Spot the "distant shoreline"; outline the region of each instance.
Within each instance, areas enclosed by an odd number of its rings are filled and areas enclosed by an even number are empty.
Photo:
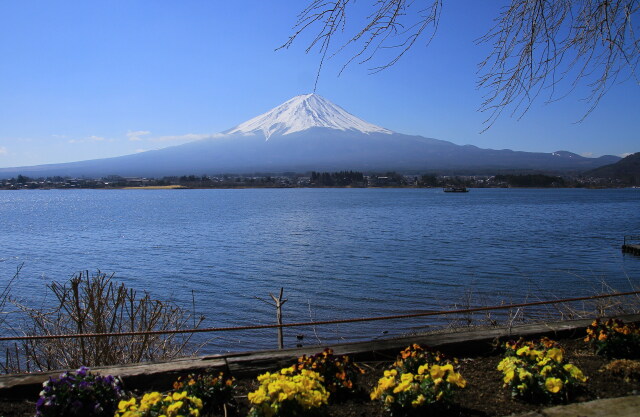
[[[165,186],[133,186],[111,187],[58,187],[36,188],[0,188],[0,191],[22,191],[45,190],[193,190],[216,189],[232,190],[253,189],[442,189],[446,187],[435,187],[408,185],[370,186],[283,186],[276,185],[258,186],[243,185],[235,186],[226,185],[222,186],[196,186],[169,185]],[[605,189],[640,189],[638,186],[612,186],[585,186],[581,187],[573,186],[558,186],[550,187],[534,186],[530,187],[516,186],[500,187],[502,186],[466,187],[471,190],[480,189],[528,189],[532,190],[537,189],[541,190],[556,189],[588,189],[592,190]]]

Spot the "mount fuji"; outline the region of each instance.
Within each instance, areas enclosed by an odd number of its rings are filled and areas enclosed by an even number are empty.
[[[369,123],[349,113],[340,107],[320,96],[315,94],[298,95],[270,111],[245,122],[225,132],[227,134],[263,134],[267,140],[273,135],[285,135],[303,131],[313,128],[326,128],[344,131],[360,132],[365,134],[376,133],[393,134],[394,132]]]
[[[586,158],[570,152],[538,153],[486,149],[418,136],[404,135],[364,121],[317,94],[304,94],[293,98],[267,112],[216,135],[181,145],[119,157],[67,163],[0,169],[0,178],[6,178],[20,174],[39,177],[55,175],[97,177],[110,175],[159,177],[173,175],[236,173],[267,173],[354,170],[369,172],[397,171],[402,172],[437,172],[493,173],[504,170],[582,171],[617,162],[620,158],[613,156]]]

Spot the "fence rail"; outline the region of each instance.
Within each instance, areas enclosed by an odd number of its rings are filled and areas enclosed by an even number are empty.
[[[254,325],[227,327],[196,328],[175,330],[142,331],[111,333],[91,333],[48,335],[0,337],[0,341],[37,340],[83,338],[118,337],[147,335],[182,334],[220,332],[267,329],[326,325],[403,319],[444,315],[461,314],[537,306],[559,304],[624,296],[639,295],[640,291],[629,291],[631,292],[614,293],[580,297],[523,303],[508,304],[453,310],[431,311],[394,315],[373,317],[351,318],[319,321],[261,325]]]

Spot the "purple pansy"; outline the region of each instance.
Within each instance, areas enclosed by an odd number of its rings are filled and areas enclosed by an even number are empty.
[[[83,366],[74,372],[65,372],[58,378],[51,378],[43,384],[43,389],[36,403],[36,417],[57,417],[62,416],[105,417],[113,415],[122,396],[122,387],[119,378],[109,375],[105,377],[90,372],[89,368]]]

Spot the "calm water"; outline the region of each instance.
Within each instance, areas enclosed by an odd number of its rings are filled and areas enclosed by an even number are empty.
[[[623,234],[640,234],[640,190],[544,190],[474,189],[468,194],[446,194],[439,190],[415,189],[278,189],[274,190],[98,190],[0,191],[0,281],[10,278],[20,264],[25,264],[12,294],[31,305],[41,303],[45,285],[53,280],[65,280],[79,270],[113,272],[130,287],[148,290],[155,297],[191,307],[193,291],[197,313],[206,315],[205,326],[228,326],[275,322],[275,310],[253,297],[269,298],[268,294],[285,287],[284,321],[288,322],[395,314],[419,310],[446,309],[460,303],[471,290],[476,304],[592,294],[602,278],[621,292],[640,282],[640,259],[620,252]],[[317,329],[301,328],[287,331],[285,345],[295,344],[295,334],[305,334],[305,342],[354,340],[410,331],[426,322],[418,321],[325,326]],[[257,333],[228,333],[215,335],[205,350],[210,352],[275,346],[274,330]]]

